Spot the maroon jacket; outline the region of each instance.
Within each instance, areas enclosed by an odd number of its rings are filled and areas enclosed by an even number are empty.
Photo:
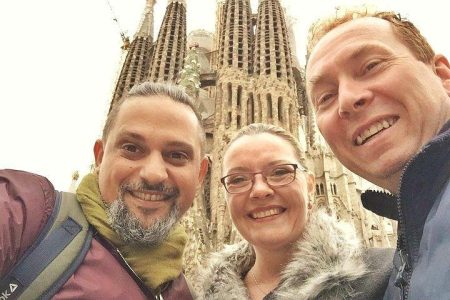
[[[24,253],[33,243],[45,225],[52,212],[55,201],[56,192],[52,184],[44,177],[26,172],[13,170],[0,170],[0,278],[7,274],[14,266]],[[52,299],[124,299],[147,299],[144,293],[122,265],[98,240],[94,238],[84,260],[76,271]],[[183,275],[181,273],[179,278],[173,281],[163,293],[164,300],[192,299],[190,292]]]

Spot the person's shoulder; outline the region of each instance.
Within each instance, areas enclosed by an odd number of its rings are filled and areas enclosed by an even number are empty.
[[[9,202],[12,209],[18,206],[34,215],[39,215],[41,213],[47,215],[51,213],[54,205],[56,192],[51,182],[43,176],[29,172],[18,170],[6,169],[4,170],[0,170],[0,177],[1,201],[4,203]]]
[[[54,201],[55,190],[53,185],[46,177],[30,172],[20,170],[6,169],[2,169],[0,172],[0,182],[2,190],[6,191],[8,196],[16,197],[23,196],[27,196],[23,200],[25,201],[29,199],[39,201],[41,197],[45,201]]]
[[[12,258],[8,261],[1,261],[4,268],[0,269],[0,274],[10,268],[21,255],[30,247],[44,227],[53,210],[56,192],[50,181],[44,177],[36,174],[18,170],[5,169],[0,171],[0,228],[7,235],[0,235],[0,242],[1,256]]]

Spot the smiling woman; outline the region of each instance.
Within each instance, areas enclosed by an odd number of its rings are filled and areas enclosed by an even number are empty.
[[[224,154],[222,183],[228,194],[227,204],[233,222],[245,241],[227,248],[221,252],[214,254],[203,275],[204,285],[199,299],[366,299],[382,299],[390,270],[392,251],[387,249],[363,251],[352,227],[347,224],[337,222],[335,218],[312,208],[314,177],[301,165],[301,152],[297,140],[282,128],[265,124],[253,124],[241,129],[228,145]],[[319,278],[328,278],[325,283]]]

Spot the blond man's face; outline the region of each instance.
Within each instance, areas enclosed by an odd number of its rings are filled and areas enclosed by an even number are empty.
[[[359,175],[395,193],[404,166],[440,129],[450,117],[449,66],[445,57],[437,56],[433,65],[426,64],[416,59],[414,55],[395,35],[389,22],[381,19],[367,17],[345,23],[328,32],[317,44],[312,51],[306,71],[306,81],[307,93],[315,108],[318,127],[339,160],[348,168]]]

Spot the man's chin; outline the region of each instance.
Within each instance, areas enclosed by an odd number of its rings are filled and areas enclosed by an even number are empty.
[[[390,192],[394,194],[398,192],[398,188],[400,181],[401,176],[404,170],[406,163],[402,161],[398,161],[400,162],[393,163],[389,165],[385,165],[384,168],[380,168],[378,171],[374,168],[362,174],[358,174],[358,172],[355,172],[356,174],[377,185],[382,188],[389,190]]]
[[[179,217],[179,210],[176,205],[172,205],[168,212],[160,214],[160,218],[155,214],[159,211],[153,209],[144,211],[140,210],[136,212],[129,209],[125,203],[121,200],[117,200],[108,207],[109,224],[112,228],[125,243],[149,247],[156,246],[160,244],[166,239]]]
[[[139,220],[139,222],[144,229],[148,229],[155,225],[155,223],[160,222],[165,220],[170,217],[169,216],[171,212],[171,209],[163,211],[165,212],[160,211],[145,209],[147,210],[139,209],[137,211],[131,210],[131,214],[137,219]]]
[[[158,224],[170,222],[174,222],[174,225],[178,220],[176,217],[174,221],[170,221],[170,216],[167,215],[162,217],[156,218],[152,218],[151,220],[139,221],[141,226],[143,230],[147,230],[151,231],[153,227],[159,226],[158,225]]]

